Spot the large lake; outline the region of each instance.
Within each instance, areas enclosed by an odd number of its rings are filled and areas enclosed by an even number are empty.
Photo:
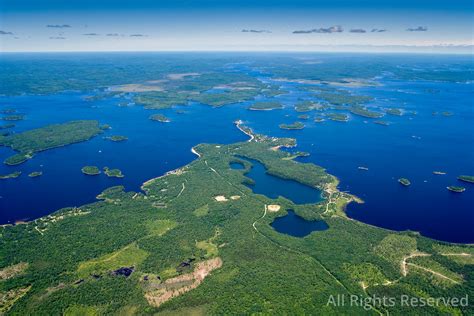
[[[80,119],[96,119],[113,127],[105,135],[124,135],[129,138],[127,142],[115,143],[105,140],[102,135],[89,141],[40,153],[22,165],[13,167],[0,164],[0,175],[18,170],[24,173],[17,179],[0,181],[0,223],[11,223],[18,220],[34,219],[66,206],[75,206],[94,201],[96,195],[109,186],[123,185],[129,190],[138,190],[142,182],[190,162],[197,157],[190,152],[191,147],[199,143],[231,143],[248,139],[232,123],[237,119],[241,119],[257,132],[273,136],[295,137],[298,143],[296,150],[309,152],[310,156],[298,160],[319,164],[341,180],[340,189],[355,194],[364,200],[365,204],[350,204],[347,211],[350,217],[374,225],[396,230],[412,230],[439,240],[468,243],[474,243],[474,185],[465,183],[466,191],[459,195],[446,190],[446,186],[460,184],[455,178],[462,174],[474,174],[474,128],[473,83],[458,83],[393,79],[388,75],[376,79],[380,85],[356,88],[357,92],[375,97],[374,106],[403,108],[407,112],[416,110],[416,115],[387,116],[383,119],[391,122],[390,126],[377,125],[370,119],[351,115],[349,122],[324,121],[320,124],[308,119],[303,130],[291,131],[279,129],[278,124],[295,122],[300,114],[293,109],[293,104],[299,100],[311,98],[308,94],[297,89],[298,83],[277,82],[290,93],[276,97],[286,106],[282,110],[266,111],[248,111],[249,101],[219,108],[196,104],[158,111],[146,110],[139,106],[117,107],[122,100],[115,98],[87,102],[82,98],[92,92],[66,92],[49,95],[0,96],[0,107],[14,107],[27,116],[25,120],[17,122],[14,131],[18,132],[50,124]],[[111,179],[104,175],[89,177],[82,174],[80,169],[85,165],[107,166],[121,169],[126,177],[122,179]],[[152,113],[162,113],[171,119],[170,123],[163,124],[147,119]],[[251,74],[267,82],[272,81],[268,75],[253,70]],[[9,149],[0,147],[0,161],[14,153]],[[401,177],[409,178],[413,184],[404,188],[396,180]],[[43,176],[33,179],[26,176],[30,171],[43,170]],[[434,111],[451,111],[453,116],[433,115]],[[295,203],[315,202],[302,193],[302,198]],[[446,57],[446,61],[455,64],[466,63],[465,59],[451,61]],[[447,175],[433,175],[434,170],[445,171]],[[262,191],[267,189],[256,179],[256,184]],[[368,171],[358,170],[359,166],[368,167]],[[177,109],[184,109],[184,114],[175,113]],[[241,71],[248,71],[248,66],[241,66]],[[284,180],[276,186],[287,185]]]

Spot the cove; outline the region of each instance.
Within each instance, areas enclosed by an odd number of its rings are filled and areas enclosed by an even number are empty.
[[[274,229],[280,233],[290,235],[294,237],[304,237],[308,235],[314,231],[323,231],[328,229],[329,227],[325,221],[321,220],[313,221],[309,221],[299,216],[292,210],[288,210],[288,214],[282,217],[277,218],[270,224]]]
[[[317,203],[322,200],[321,191],[293,180],[284,179],[268,174],[263,164],[255,160],[247,158],[242,158],[252,163],[252,167],[246,176],[252,179],[255,183],[251,184],[245,184],[255,193],[264,195],[272,199],[276,199],[280,196],[287,198],[296,204],[302,204]]]

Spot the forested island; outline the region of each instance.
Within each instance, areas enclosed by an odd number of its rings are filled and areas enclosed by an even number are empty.
[[[295,111],[298,112],[309,112],[315,109],[319,109],[320,107],[321,106],[313,101],[301,101],[295,105]]]
[[[113,142],[122,142],[128,140],[128,137],[121,135],[111,135],[113,136],[108,136],[104,138],[108,140],[109,140]]]
[[[306,126],[301,122],[297,122],[299,121],[289,124],[280,124],[279,127],[280,129],[293,130],[300,130],[304,128]]]
[[[171,122],[171,120],[165,116],[161,114],[154,114],[149,117],[150,120],[165,123]]]
[[[385,110],[386,113],[392,115],[398,116],[402,116],[403,114],[402,110],[397,108],[389,108]]]
[[[81,170],[83,174],[87,175],[91,175],[91,176],[95,175],[99,175],[101,173],[100,169],[96,166],[84,166]]]
[[[457,179],[461,181],[462,181],[470,183],[474,183],[474,176],[464,175],[459,175]]]
[[[117,169],[111,169],[107,167],[104,167],[103,169],[105,174],[109,177],[122,178],[125,176],[122,174],[121,170]]]
[[[11,179],[16,178],[20,176],[22,172],[20,171],[16,171],[9,174],[1,175],[0,174],[0,179]]]
[[[354,106],[350,108],[350,112],[353,114],[358,115],[363,117],[372,118],[379,118],[383,117],[383,113],[381,113],[369,110],[368,108],[361,106]]]
[[[256,102],[249,107],[249,110],[268,111],[268,110],[281,109],[283,108],[282,104],[278,102]]]
[[[331,120],[341,122],[347,122],[349,120],[349,116],[347,114],[339,113],[327,113],[326,116]]]
[[[399,181],[398,182],[404,186],[408,186],[411,185],[410,179],[409,181],[407,178],[401,178],[397,180]]]
[[[465,191],[465,188],[464,187],[456,186],[449,186],[446,188],[450,191],[457,193],[461,193]]]

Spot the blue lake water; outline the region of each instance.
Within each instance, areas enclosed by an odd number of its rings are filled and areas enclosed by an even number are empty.
[[[238,170],[245,169],[245,166],[241,163],[236,162],[232,162],[231,164],[230,162],[230,168],[233,169]]]
[[[37,218],[67,206],[77,206],[94,201],[96,195],[109,186],[124,185],[127,190],[137,190],[144,181],[186,164],[197,157],[190,152],[191,147],[199,143],[230,143],[248,139],[231,123],[239,118],[258,133],[281,137],[295,137],[299,146],[293,149],[310,153],[310,157],[301,157],[296,160],[318,164],[340,179],[340,189],[359,196],[366,203],[349,205],[347,211],[350,217],[374,225],[390,229],[418,231],[425,236],[452,242],[474,243],[474,184],[457,182],[456,177],[462,174],[474,174],[474,83],[467,83],[403,80],[382,76],[376,80],[381,85],[348,89],[374,97],[373,107],[398,107],[408,112],[401,117],[388,115],[382,119],[391,122],[390,126],[377,125],[370,119],[352,115],[347,123],[328,121],[317,123],[311,119],[304,122],[306,127],[302,130],[292,131],[279,129],[278,124],[295,122],[300,114],[293,109],[294,103],[301,99],[316,99],[311,94],[298,90],[298,83],[278,82],[288,93],[274,98],[284,103],[284,109],[269,111],[247,111],[250,101],[219,108],[196,104],[158,111],[146,110],[139,106],[121,107],[116,106],[123,100],[116,98],[85,102],[82,98],[92,92],[67,92],[49,95],[0,96],[0,108],[15,108],[26,115],[26,119],[15,123],[14,133],[50,124],[80,119],[95,119],[111,125],[113,129],[88,141],[39,153],[32,159],[18,166],[0,165],[0,175],[22,170],[20,178],[0,181],[0,224]],[[285,196],[297,203],[307,203],[321,198],[311,188],[289,181],[266,175],[263,165],[256,163],[248,175],[256,181],[253,191],[270,197]],[[81,173],[81,168],[86,165],[106,166],[121,169],[126,177],[122,179],[108,178],[104,175],[89,178]],[[264,81],[271,82],[270,77],[246,65],[235,65],[235,69],[246,71]],[[172,122],[164,124],[152,121],[147,117],[159,112],[170,118]],[[126,142],[114,143],[103,139],[108,135],[125,135],[130,139]],[[467,188],[463,194],[455,194],[445,189],[450,185],[461,185]],[[455,57],[444,57],[446,62],[457,66],[466,62]],[[0,146],[0,161],[15,153]],[[409,178],[412,185],[404,188],[396,180],[401,177]],[[39,170],[43,171],[42,177],[31,179],[26,174]],[[432,115],[434,111],[451,111],[453,116]],[[447,175],[432,175],[434,170],[445,171]],[[358,166],[369,167],[368,171],[358,170]],[[176,114],[178,109],[185,109],[185,114]],[[310,112],[311,117],[317,116],[319,112]],[[407,113],[416,110],[416,116]]]
[[[286,198],[297,204],[303,204],[316,203],[322,200],[321,191],[319,190],[292,180],[284,179],[271,175],[265,171],[266,169],[263,164],[255,160],[245,159],[252,163],[252,167],[246,175],[254,181],[254,184],[246,185],[255,193],[264,195],[270,198],[275,199],[281,196]]]
[[[322,220],[310,221],[306,220],[298,215],[292,210],[288,210],[288,214],[284,216],[276,218],[270,225],[278,232],[296,237],[304,237],[308,235],[314,231],[322,231],[328,229],[329,227],[326,222]]]
[[[250,126],[260,133],[282,137],[296,137],[298,144],[296,150],[308,152],[310,156],[296,159],[303,162],[312,162],[321,166],[341,180],[339,188],[357,195],[364,200],[365,204],[349,204],[347,212],[350,217],[370,224],[395,230],[416,230],[426,236],[445,241],[468,243],[474,243],[474,185],[455,180],[459,174],[474,174],[474,127],[473,84],[418,82],[395,82],[386,80],[381,87],[360,89],[360,93],[369,93],[377,98],[374,103],[418,111],[416,115],[393,116],[388,115],[382,119],[392,122],[390,126],[376,125],[370,119],[352,115],[347,123],[328,121],[320,123],[305,121],[306,129],[295,131],[285,131],[268,122],[289,122],[296,120],[298,113],[287,108],[280,111],[259,112],[248,119]],[[279,97],[289,105],[304,94],[295,92]],[[461,185],[467,188],[463,194],[454,194],[445,188],[450,185]],[[396,180],[401,177],[408,177],[413,184],[409,187],[403,187]],[[448,117],[439,115],[433,116],[432,111],[451,111],[455,115]],[[430,87],[441,90],[436,94],[425,93]],[[433,175],[435,169],[447,172],[444,176]],[[359,166],[369,167],[368,171],[358,170]],[[288,84],[288,90],[294,85]]]

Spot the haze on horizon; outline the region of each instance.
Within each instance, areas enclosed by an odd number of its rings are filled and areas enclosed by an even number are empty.
[[[466,0],[452,2],[419,0],[379,1],[370,0],[360,1],[338,0],[320,2],[299,0],[289,1],[239,1],[220,1],[212,0],[190,1],[161,1],[139,0],[131,2],[122,0],[82,1],[73,3],[56,0],[34,1],[0,0],[0,52],[83,51],[339,51],[398,52],[473,53],[473,26],[474,10],[472,1]]]

